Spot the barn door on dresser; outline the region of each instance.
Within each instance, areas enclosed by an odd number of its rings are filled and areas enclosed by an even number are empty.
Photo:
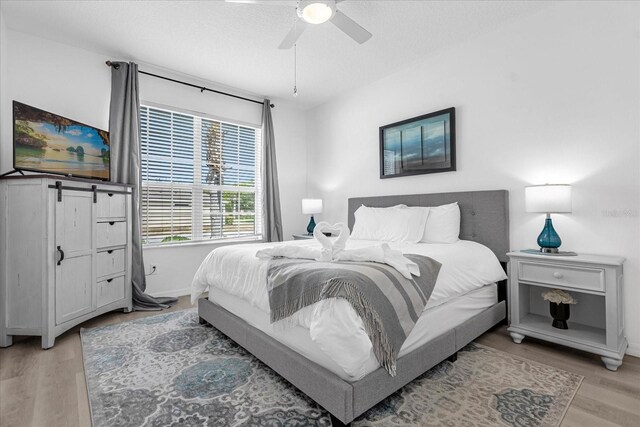
[[[93,311],[93,283],[94,279],[93,268],[94,236],[93,223],[93,192],[66,190],[62,191],[62,201],[56,202],[55,217],[55,245],[56,249],[55,260],[56,275],[55,300],[56,324],[60,324]]]

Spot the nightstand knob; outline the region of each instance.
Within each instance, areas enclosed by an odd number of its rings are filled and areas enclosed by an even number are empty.
[[[559,279],[563,278],[563,274],[559,272],[554,272],[553,275],[553,277]]]

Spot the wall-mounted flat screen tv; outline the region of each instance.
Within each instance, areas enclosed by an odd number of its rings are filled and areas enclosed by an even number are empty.
[[[108,132],[18,102],[13,100],[14,133],[14,169],[25,171],[59,174],[69,176],[103,180],[110,181],[110,145]]]

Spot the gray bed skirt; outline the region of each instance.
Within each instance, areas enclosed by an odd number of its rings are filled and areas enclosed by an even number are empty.
[[[382,367],[355,382],[347,382],[325,368],[313,362],[221,307],[202,297],[198,303],[199,316],[225,334],[315,401],[343,423],[347,424],[390,395],[428,370],[452,355],[505,318],[505,301],[499,302],[454,328],[398,359],[396,377],[391,377]]]

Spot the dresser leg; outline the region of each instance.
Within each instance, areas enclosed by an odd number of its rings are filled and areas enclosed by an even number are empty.
[[[8,347],[12,345],[12,337],[13,336],[9,335],[0,334],[0,347]]]
[[[514,343],[519,344],[520,344],[525,337],[525,336],[519,333],[514,332],[510,332],[510,334]]]
[[[48,349],[54,346],[55,340],[55,336],[51,335],[43,335],[42,338],[42,348],[44,349]]]
[[[622,359],[618,359],[602,356],[604,357],[601,357],[602,362],[604,363],[607,369],[613,371],[617,371],[618,367],[622,365]]]

